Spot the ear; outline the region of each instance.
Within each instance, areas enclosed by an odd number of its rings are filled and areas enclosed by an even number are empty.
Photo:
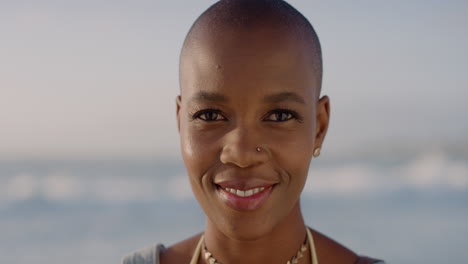
[[[316,128],[316,133],[314,150],[317,147],[321,147],[325,138],[328,128],[330,116],[330,101],[328,97],[329,96],[322,96],[324,97],[320,98],[317,104]]]
[[[178,130],[180,133],[180,112],[182,100],[181,95],[178,95],[176,98],[176,112],[177,122]]]

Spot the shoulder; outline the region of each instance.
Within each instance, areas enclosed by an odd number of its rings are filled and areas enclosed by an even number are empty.
[[[134,251],[130,253],[122,258],[122,264],[159,264],[159,256],[160,252],[164,251],[165,247],[161,244],[155,244],[150,246],[149,246],[139,250]]]
[[[198,234],[193,236],[187,239],[177,243],[167,248],[160,254],[160,258],[161,264],[174,263],[189,263],[190,261],[202,234],[203,233]]]
[[[196,246],[200,238],[201,234],[196,235],[178,243],[166,248],[163,244],[155,244],[145,248],[138,250],[132,252],[122,258],[122,264],[154,264],[177,263],[189,263]]]
[[[310,230],[312,233],[318,257],[321,263],[340,263],[357,264],[373,264],[371,263],[379,264],[379,260],[360,256],[351,250],[340,244],[334,240],[321,233],[310,228]],[[381,264],[384,262],[380,261]]]

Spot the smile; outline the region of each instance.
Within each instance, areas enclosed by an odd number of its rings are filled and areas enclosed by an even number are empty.
[[[226,205],[232,209],[239,211],[251,211],[259,209],[262,205],[266,203],[272,192],[274,188],[274,185],[264,186],[252,188],[246,190],[242,190],[233,188],[226,187],[222,187],[218,185],[216,193],[218,198]]]
[[[242,197],[249,197],[258,193],[264,190],[266,188],[264,187],[257,188],[259,187],[248,190],[239,190],[232,188],[225,188],[223,189],[237,196]]]

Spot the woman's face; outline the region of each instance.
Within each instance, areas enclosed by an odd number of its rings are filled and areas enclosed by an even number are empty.
[[[224,234],[243,239],[252,239],[268,232],[285,219],[298,205],[299,197],[305,183],[314,148],[321,146],[328,124],[328,100],[325,96],[318,102],[317,96],[320,83],[313,71],[308,52],[296,41],[271,33],[255,34],[238,32],[221,38],[208,37],[191,48],[181,60],[181,95],[177,101],[177,113],[183,158],[194,194],[211,222]]]

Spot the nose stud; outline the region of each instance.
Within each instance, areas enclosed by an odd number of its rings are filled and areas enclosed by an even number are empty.
[[[260,146],[259,148],[258,146],[256,149],[257,152],[260,152],[261,150]]]

